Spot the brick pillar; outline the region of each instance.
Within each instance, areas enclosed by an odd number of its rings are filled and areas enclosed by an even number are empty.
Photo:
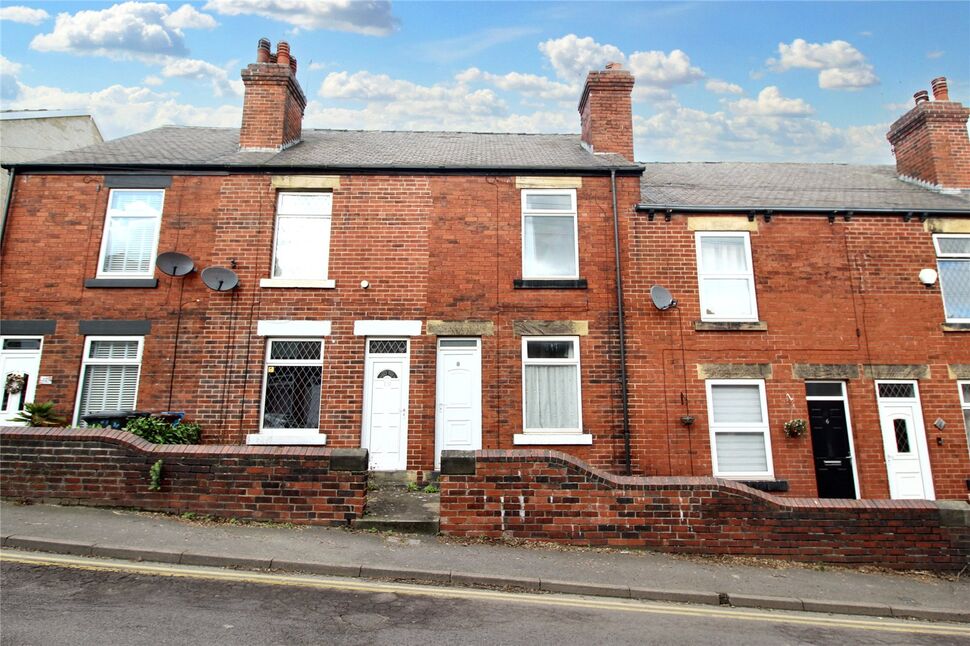
[[[631,95],[634,84],[634,77],[618,63],[609,63],[604,71],[589,71],[579,105],[582,129],[582,140],[596,153],[615,153],[623,156],[630,161],[634,161],[633,142],[632,107]]]

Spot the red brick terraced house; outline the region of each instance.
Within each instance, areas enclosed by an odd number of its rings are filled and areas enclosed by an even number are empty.
[[[801,496],[965,499],[970,484],[970,159],[964,106],[949,100],[942,80],[890,129],[898,167],[823,164],[638,164],[633,161],[632,76],[616,64],[589,74],[579,105],[581,135],[302,130],[305,100],[287,44],[273,52],[265,39],[242,76],[246,89],[241,129],[165,127],[17,166],[2,241],[0,374],[25,380],[22,389],[2,393],[4,423],[27,402],[52,400],[75,423],[98,410],[181,411],[202,424],[204,443],[366,447],[374,470],[410,470],[421,480],[437,469],[442,449],[545,448],[563,450],[610,472],[653,475],[715,475]],[[196,271],[171,277],[155,266],[168,251],[188,255]]]

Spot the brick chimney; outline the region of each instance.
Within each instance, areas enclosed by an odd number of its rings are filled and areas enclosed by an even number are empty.
[[[297,62],[290,54],[288,42],[278,42],[276,54],[272,53],[269,40],[264,38],[258,42],[256,62],[248,65],[241,73],[245,88],[245,93],[239,145],[241,150],[277,151],[297,143],[301,140],[303,116],[307,100],[296,78]]]
[[[940,77],[932,81],[933,101],[929,100],[928,92],[924,89],[914,94],[915,106],[892,125],[887,135],[896,159],[897,174],[901,177],[918,180],[943,189],[970,189],[970,138],[968,138],[967,125],[970,110],[958,102],[950,101],[946,78]]]
[[[634,161],[633,141],[632,106],[631,94],[634,84],[634,77],[618,63],[608,63],[604,71],[589,71],[578,107],[581,116],[582,140],[596,153],[615,153],[623,156],[630,161]]]

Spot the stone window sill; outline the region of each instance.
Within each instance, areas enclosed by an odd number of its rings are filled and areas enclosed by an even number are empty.
[[[970,332],[970,323],[957,323],[945,323],[941,325],[941,329],[945,332]]]
[[[296,446],[318,446],[325,445],[327,436],[323,434],[311,433],[259,433],[255,434],[247,434],[246,441],[246,445],[275,446],[293,445]]]
[[[158,280],[154,278],[96,278],[92,279],[86,279],[84,282],[84,288],[157,288],[158,284]]]
[[[588,289],[588,284],[585,278],[577,279],[514,279],[513,284],[514,289]]]
[[[523,433],[513,435],[513,445],[592,445],[592,435],[581,433]]]
[[[326,279],[261,279],[259,284],[261,288],[287,288],[310,289],[335,289],[335,281]]]
[[[694,321],[694,329],[697,331],[767,331],[768,327],[767,323],[762,321],[749,321],[745,322],[725,321],[718,322],[712,321]]]

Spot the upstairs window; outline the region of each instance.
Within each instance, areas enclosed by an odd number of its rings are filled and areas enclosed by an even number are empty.
[[[154,274],[154,264],[156,256],[164,196],[163,190],[111,189],[100,253],[98,277],[151,278]]]
[[[702,321],[758,321],[758,316],[751,256],[749,232],[697,232],[696,237],[697,269],[698,273],[701,316]]]
[[[970,323],[970,235],[941,235],[934,235],[934,237],[942,296],[943,300],[946,320],[948,322]]]
[[[579,279],[576,191],[572,189],[534,189],[522,191],[522,236],[523,240],[522,261],[523,279]]]
[[[309,280],[327,280],[328,274],[332,205],[332,192],[280,192],[278,198],[272,271],[272,279]]]
[[[86,337],[75,424],[81,423],[83,416],[94,412],[105,411],[134,410],[136,405],[143,341],[143,337]]]

